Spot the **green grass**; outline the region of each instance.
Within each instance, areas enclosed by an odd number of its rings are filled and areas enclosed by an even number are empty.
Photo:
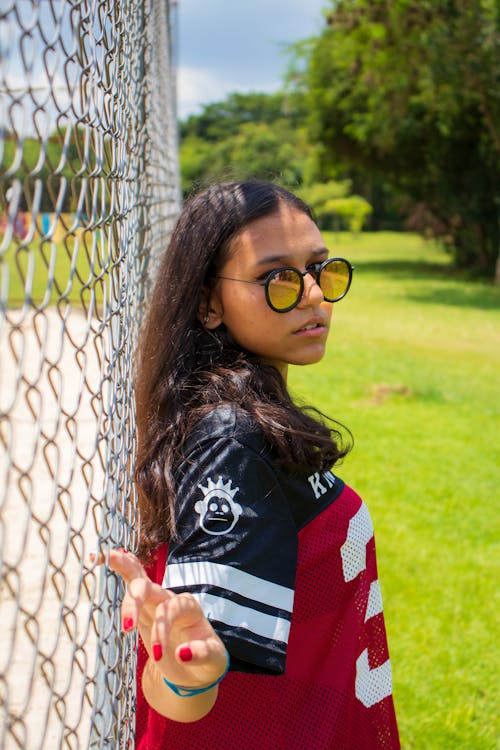
[[[104,297],[108,274],[112,266],[110,255],[110,245],[104,233],[100,231],[84,231],[78,230],[57,242],[37,239],[27,245],[17,242],[12,242],[3,253],[0,259],[0,289],[5,298],[7,307],[21,307],[26,300],[39,307],[54,304],[61,299],[82,305],[86,309],[101,305]]]
[[[328,246],[357,266],[350,294],[335,306],[328,353],[322,362],[311,368],[292,368],[289,379],[292,391],[304,401],[313,403],[353,430],[356,447],[336,471],[366,499],[375,525],[379,567],[393,668],[395,700],[403,748],[492,750],[499,744],[498,708],[500,704],[498,630],[500,427],[500,288],[453,275],[447,256],[435,244],[427,244],[414,235],[392,234],[325,235]]]

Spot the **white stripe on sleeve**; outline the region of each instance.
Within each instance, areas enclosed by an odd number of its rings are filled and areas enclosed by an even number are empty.
[[[294,590],[260,578],[231,566],[205,561],[194,562],[167,564],[166,570],[162,585],[165,588],[175,588],[200,585],[213,585],[235,593],[244,597],[291,613],[293,609]]]
[[[267,639],[287,643],[290,629],[290,622],[285,619],[262,613],[256,610],[246,607],[224,598],[205,593],[193,593],[194,597],[199,603],[208,619],[215,620],[236,628],[240,628],[249,631]]]

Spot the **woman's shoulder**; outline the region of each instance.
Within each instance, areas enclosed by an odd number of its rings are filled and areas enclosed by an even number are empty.
[[[184,445],[184,453],[186,454],[208,442],[213,443],[226,440],[234,440],[262,453],[266,446],[266,442],[262,430],[253,417],[235,404],[221,404],[214,406],[201,415],[194,426],[190,429]]]

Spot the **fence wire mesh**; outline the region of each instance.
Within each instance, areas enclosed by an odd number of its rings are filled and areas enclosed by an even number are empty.
[[[131,479],[134,457],[134,411],[130,369],[145,291],[178,209],[178,185],[173,47],[173,2],[163,0],[0,0],[0,537],[1,551],[0,748],[38,750],[133,747],[135,641],[119,631],[120,584],[107,568],[91,565],[88,554],[112,546],[135,547],[135,497]]]

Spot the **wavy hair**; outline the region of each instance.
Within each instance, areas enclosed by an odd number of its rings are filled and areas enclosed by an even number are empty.
[[[135,363],[135,389],[138,439],[135,477],[139,498],[139,555],[145,561],[160,544],[175,536],[174,508],[176,468],[182,460],[183,443],[198,420],[216,405],[230,404],[252,416],[280,463],[290,471],[328,469],[350,450],[350,440],[344,441],[338,429],[326,425],[324,415],[311,407],[300,407],[292,401],[282,377],[274,367],[260,363],[256,357],[236,344],[223,324],[210,332],[199,323],[198,312],[203,288],[209,288],[230,254],[232,241],[252,221],[277,212],[283,204],[303,212],[314,221],[310,208],[298,197],[274,183],[254,180],[213,185],[192,197],[185,204],[159,268],[148,311],[140,334]]]

